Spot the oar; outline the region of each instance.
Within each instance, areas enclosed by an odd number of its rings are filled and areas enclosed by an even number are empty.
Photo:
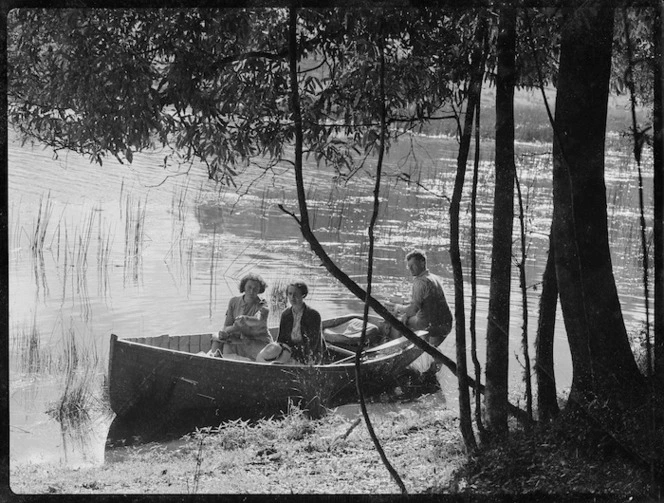
[[[335,345],[328,342],[326,342],[326,346],[327,348],[332,350],[343,355],[350,356],[354,356],[355,352]]]

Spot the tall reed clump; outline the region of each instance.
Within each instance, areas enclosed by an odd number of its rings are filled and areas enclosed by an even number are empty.
[[[124,265],[125,273],[130,270],[134,280],[138,280],[140,268],[145,235],[144,231],[147,202],[147,195],[144,201],[138,200],[134,200],[131,196],[127,196],[125,211],[125,235],[124,258]]]
[[[310,413],[293,402],[289,402],[289,406],[284,416],[279,419],[272,418],[266,419],[260,419],[255,426],[255,431],[260,433],[267,440],[299,441],[311,434],[315,431],[316,424],[313,420],[320,419],[323,415],[323,413],[314,418]]]
[[[74,245],[74,258],[77,271],[81,271],[87,268],[88,262],[88,256],[92,239],[94,223],[96,213],[94,209],[87,215],[85,215],[81,224],[81,230],[77,232]]]
[[[97,250],[97,261],[98,283],[98,288],[100,293],[106,294],[109,286],[108,275],[108,268],[110,261],[110,256],[113,244],[114,237],[111,233],[109,228],[105,233],[102,223],[101,215],[98,223]]]
[[[302,410],[305,415],[312,419],[318,419],[327,414],[335,387],[318,367],[310,366],[307,372],[298,373],[294,374],[294,389],[297,393],[297,397],[288,409],[295,407]]]
[[[34,255],[39,255],[43,254],[45,239],[53,209],[53,204],[50,197],[50,191],[44,200],[43,194],[40,198],[40,202],[36,221],[31,236],[31,249]]]
[[[171,201],[172,226],[171,241],[171,246],[166,256],[170,258],[178,277],[179,282],[185,281],[188,295],[191,291],[191,286],[193,270],[193,251],[194,239],[186,234],[186,218],[190,207],[186,203],[186,199],[189,193],[189,180],[184,186],[180,185],[176,185]],[[200,188],[198,197],[200,197]]]
[[[94,339],[90,338],[92,343],[86,346],[81,343],[74,330],[71,326],[63,335],[63,349],[57,360],[57,368],[64,376],[63,390],[61,395],[51,406],[47,412],[65,427],[74,426],[90,419],[90,411],[103,408],[101,385],[100,387],[101,361]]]
[[[42,336],[36,325],[36,314],[30,326],[16,327],[12,330],[12,334],[9,351],[10,355],[17,355],[16,359],[9,359],[16,365],[15,370],[21,373],[28,373],[33,374],[46,371],[51,366],[51,357],[49,352],[43,350],[42,345]]]
[[[287,294],[287,286],[290,281],[288,279],[280,277],[271,282],[272,284],[268,294],[268,302],[270,313],[275,315],[275,320],[278,322],[281,313],[288,307]]]

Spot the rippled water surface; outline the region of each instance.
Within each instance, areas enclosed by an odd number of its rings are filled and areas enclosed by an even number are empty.
[[[301,236],[294,219],[279,208],[298,213],[293,174],[288,164],[265,171],[259,165],[246,168],[239,177],[237,189],[220,187],[209,181],[204,167],[198,165],[164,166],[164,154],[136,155],[131,166],[108,159],[100,166],[76,155],[21,144],[10,134],[8,176],[9,198],[10,462],[60,462],[73,465],[104,462],[103,443],[113,414],[104,409],[103,384],[111,332],[120,337],[219,330],[229,297],[237,294],[238,280],[249,271],[263,275],[269,285],[266,295],[271,304],[271,322],[275,325],[283,305],[282,289],[293,278],[303,278],[310,286],[308,302],[326,318],[361,310],[363,305],[326,272]],[[444,278],[451,304],[452,275],[448,252],[449,206],[455,171],[457,143],[449,139],[412,137],[392,147],[387,162],[378,227],[373,291],[377,297],[408,296],[411,284],[403,259],[406,250],[415,246],[428,251],[431,270]],[[373,180],[361,171],[345,184],[336,183],[332,171],[306,164],[306,178],[312,226],[333,259],[358,282],[364,285],[368,247],[367,226],[371,215]],[[631,326],[645,319],[641,283],[636,174],[626,150],[608,155],[607,189],[612,256],[626,322]],[[527,270],[530,342],[534,341],[539,290],[548,244],[551,207],[550,145],[519,145],[518,166],[526,213],[528,249]],[[478,333],[482,340],[486,324],[492,204],[492,150],[486,146],[479,175],[478,206]],[[54,411],[66,387],[82,381],[93,383],[95,409],[75,425],[54,420]],[[569,355],[559,311],[556,330],[557,382],[562,391],[571,381]],[[514,274],[510,339],[514,355],[521,354],[521,297]],[[470,206],[464,201],[461,218],[463,259],[468,266]],[[510,365],[515,392],[520,394],[521,366],[516,355]],[[452,336],[441,346],[444,352],[454,358]],[[645,168],[646,186],[652,186],[652,161]],[[646,191],[648,215],[652,215],[650,190]],[[466,284],[467,307],[470,303],[470,284]]]

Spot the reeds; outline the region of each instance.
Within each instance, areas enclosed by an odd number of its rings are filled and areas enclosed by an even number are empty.
[[[275,279],[272,283],[267,296],[267,299],[271,317],[274,315],[274,319],[278,322],[281,313],[288,307],[287,292],[287,286],[290,281],[286,278],[280,278]]]
[[[212,319],[213,315],[214,308],[216,305],[216,291],[215,268],[215,259],[216,237],[216,222],[213,227],[213,231],[211,248],[210,269],[209,296],[209,318]]]
[[[145,235],[144,233],[147,202],[147,195],[144,201],[136,200],[129,194],[126,199],[125,214],[125,232],[124,255],[124,262],[125,280],[130,273],[134,282],[137,282],[140,276],[142,264],[142,253]]]
[[[50,406],[47,412],[50,416],[57,420],[66,428],[70,427],[89,420],[89,402],[91,401],[92,393],[89,383],[87,372],[84,372],[82,377],[75,371],[65,373],[65,378],[64,389],[60,398]]]
[[[171,199],[172,228],[171,235],[171,245],[164,259],[169,272],[177,285],[185,284],[187,297],[191,294],[191,289],[193,273],[193,258],[194,238],[186,234],[186,221],[190,207],[186,202],[187,197],[190,193],[189,182],[185,186],[179,185],[176,186]],[[194,199],[197,201],[201,199],[202,186]]]
[[[178,186],[173,194],[171,202],[171,213],[174,218],[170,219],[173,225],[172,230],[170,254],[175,256],[174,250],[177,246],[177,255],[182,263],[184,249],[183,245],[186,241],[185,232],[185,225],[187,213],[187,208],[185,201],[188,191],[189,183],[183,187]]]
[[[193,258],[194,238],[185,238],[177,242],[177,255],[176,252],[176,246],[174,243],[165,256],[164,260],[167,270],[173,279],[175,284],[179,286],[184,282],[186,289],[186,295],[189,296],[191,292],[192,279],[193,275]]]
[[[44,258],[48,250],[55,262],[53,270],[59,275],[58,286],[62,309],[70,301],[87,324],[92,314],[87,278],[88,269],[96,259],[99,293],[104,296],[109,294],[110,285],[108,268],[112,261],[114,246],[114,231],[102,215],[102,207],[96,206],[79,212],[78,222],[67,217],[66,204],[59,219],[53,219],[56,203],[49,192],[42,195],[35,210],[32,225],[23,223],[26,212],[21,210],[19,202],[12,205],[11,235],[12,247],[18,254],[23,246],[30,251],[29,255],[33,260],[34,277],[38,300],[49,295]],[[36,312],[25,326],[14,325],[9,336],[12,372],[47,379],[57,379],[62,385],[47,412],[61,423],[64,431],[89,419],[92,411],[104,406],[103,386],[100,380],[103,374],[101,353],[96,346],[96,338],[87,327],[82,332],[72,326],[62,330],[62,337],[58,340],[56,329],[46,335],[37,322],[40,315]],[[144,242],[147,198],[133,198],[125,190],[120,222],[125,224],[125,267],[137,279],[140,268]],[[185,243],[190,265],[193,252],[193,239]],[[183,216],[184,195],[178,206],[178,216]],[[190,285],[192,273],[190,269],[188,279]]]
[[[110,230],[104,235],[101,217],[100,215],[98,228],[97,245],[97,261],[98,283],[98,291],[105,296],[108,292],[109,287],[108,276],[108,267],[110,259],[114,236],[110,234]]]
[[[53,204],[50,197],[50,190],[45,199],[45,201],[43,195],[40,199],[39,207],[36,221],[30,236],[31,240],[31,249],[34,255],[43,255],[45,239],[52,214],[53,208]]]
[[[10,339],[10,354],[14,354],[18,357],[10,360],[16,365],[15,370],[20,373],[25,373],[32,374],[41,372],[50,367],[50,353],[42,351],[42,335],[38,329],[36,323],[36,312],[29,327],[20,327],[16,326],[12,332],[12,336]]]
[[[63,331],[61,340],[44,342],[44,338],[37,326],[36,313],[29,327],[14,326],[10,340],[10,353],[18,356],[11,361],[15,364],[12,370],[19,373],[48,378],[63,378],[62,394],[47,408],[47,413],[67,426],[88,419],[90,410],[95,410],[103,406],[103,402],[99,377],[102,373],[102,360],[94,338],[89,333],[84,335],[78,334],[72,325]]]
[[[314,419],[318,419],[327,414],[334,387],[329,381],[321,370],[312,365],[310,372],[294,374],[294,389],[299,393],[298,400],[289,406],[289,416],[294,408],[301,411],[309,418]]]
[[[99,374],[89,367],[83,367],[76,370],[68,371],[64,376],[63,390],[59,398],[50,404],[46,413],[60,423],[63,432],[72,431],[79,431],[84,424],[89,423],[94,412],[101,411],[108,411],[109,407],[107,402],[103,400],[102,388],[99,384]]]
[[[94,338],[87,338],[89,345],[84,343],[71,325],[63,334],[62,349],[56,360],[55,370],[64,376],[63,390],[60,396],[49,408],[48,413],[57,420],[65,427],[74,426],[89,419],[91,411],[102,407],[102,388],[100,384],[101,366],[101,359]]]
[[[21,237],[21,233],[22,229],[20,225],[21,204],[21,200],[19,200],[18,204],[12,202],[11,211],[9,212],[10,222],[9,227],[13,230],[8,233],[10,249],[12,250],[20,250]]]

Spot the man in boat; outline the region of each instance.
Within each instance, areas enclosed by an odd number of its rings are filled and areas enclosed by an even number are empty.
[[[425,330],[429,331],[428,342],[437,347],[451,331],[453,318],[445,297],[441,278],[427,270],[427,258],[424,251],[416,249],[409,252],[406,256],[407,267],[414,279],[410,304],[392,304],[393,312],[405,325],[414,330]]]

